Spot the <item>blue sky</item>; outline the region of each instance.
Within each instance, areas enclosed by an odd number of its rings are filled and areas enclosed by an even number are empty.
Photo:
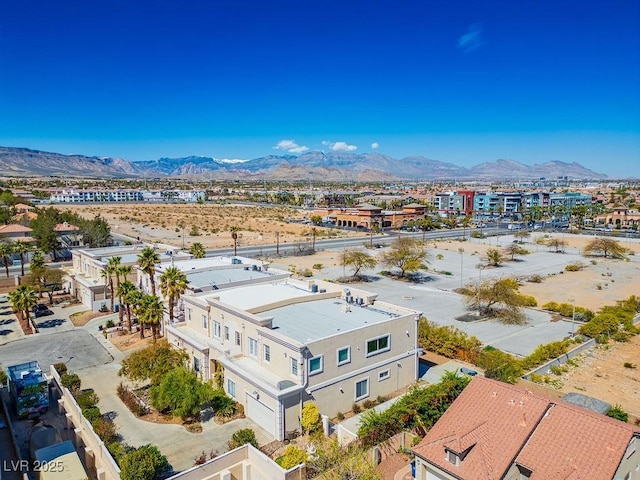
[[[529,164],[555,160],[578,163],[611,175],[640,174],[640,3],[636,0],[552,0],[456,1],[415,0],[389,1],[275,0],[255,2],[240,0],[183,1],[147,0],[76,1],[6,0],[0,5],[0,145],[139,160],[194,155],[241,159],[311,150],[366,152],[374,151],[400,158],[414,154],[467,166],[504,157]]]

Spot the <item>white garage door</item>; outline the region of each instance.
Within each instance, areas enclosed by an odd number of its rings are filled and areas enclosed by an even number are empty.
[[[253,421],[269,433],[275,437],[275,414],[273,410],[251,396],[247,396],[247,416]]]

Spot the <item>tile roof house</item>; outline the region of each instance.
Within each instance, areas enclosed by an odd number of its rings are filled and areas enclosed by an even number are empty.
[[[31,242],[35,242],[34,238],[30,236],[32,229],[28,227],[18,224],[10,224],[6,225],[0,225],[0,238],[8,239],[12,241]]]
[[[423,439],[414,449],[416,456],[416,480],[469,479],[498,479],[519,480],[640,479],[640,430],[630,425],[580,407],[558,400],[550,400],[514,386],[481,377],[476,377]]]

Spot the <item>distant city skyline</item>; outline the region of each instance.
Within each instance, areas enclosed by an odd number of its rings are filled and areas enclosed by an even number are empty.
[[[31,148],[61,153],[119,157],[132,161],[194,155],[233,160],[317,150],[359,153],[376,152],[399,158],[417,155],[465,166],[507,158],[529,165],[552,161],[575,162],[609,176],[640,176],[640,3],[634,0],[545,2],[526,0],[428,2],[411,0],[397,4],[375,0],[365,4],[351,1],[304,2],[289,0],[258,2],[228,0],[167,2],[113,0],[52,2],[8,0],[0,16],[0,145]]]

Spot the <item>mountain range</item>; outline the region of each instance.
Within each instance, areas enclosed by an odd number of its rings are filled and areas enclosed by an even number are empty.
[[[575,162],[550,161],[540,164],[528,165],[512,160],[499,160],[481,163],[469,168],[420,156],[413,156],[400,159],[377,153],[367,153],[363,154],[313,151],[298,155],[271,155],[250,160],[222,160],[213,158],[194,156],[133,162],[118,158],[91,157],[77,154],[69,155],[12,147],[0,147],[0,176],[50,176],[112,178],[141,177],[175,177],[214,180],[260,180],[341,181],[438,180],[525,180],[564,177],[589,180],[606,179],[607,175],[595,172]]]

